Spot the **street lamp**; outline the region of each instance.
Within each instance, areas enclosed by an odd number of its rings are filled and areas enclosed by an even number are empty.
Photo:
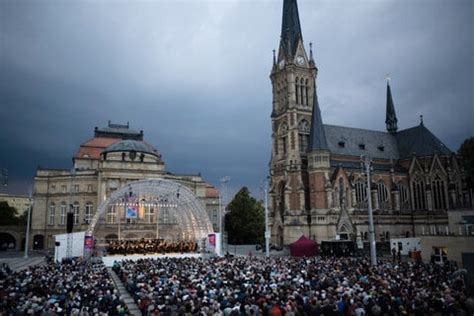
[[[371,264],[372,266],[376,266],[377,262],[376,255],[376,250],[375,231],[374,226],[372,206],[371,195],[371,188],[370,171],[370,167],[372,162],[372,158],[361,156],[361,160],[364,164],[366,172],[367,178],[367,199],[368,205],[369,227],[369,240],[370,244]]]
[[[229,176],[225,176],[220,180],[221,184],[221,189],[219,192],[219,231],[221,235],[220,242],[220,248],[221,254],[223,251],[223,245],[224,233],[223,231],[224,223],[223,223],[226,204],[225,203],[225,193],[226,183],[230,181],[230,177]]]
[[[265,240],[265,251],[267,259],[269,257],[269,253],[270,233],[268,224],[268,181],[265,181],[264,186],[264,192],[265,212],[265,236],[264,234]]]
[[[29,203],[27,217],[27,226],[25,240],[24,254],[24,258],[28,258],[29,237],[29,236],[31,221],[31,213],[33,202],[32,194],[32,190],[30,189],[29,199]]]

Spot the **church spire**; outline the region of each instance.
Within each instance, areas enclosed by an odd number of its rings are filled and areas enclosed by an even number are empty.
[[[283,49],[287,57],[294,57],[297,49],[299,39],[302,39],[302,36],[299,18],[297,2],[296,0],[284,0],[283,7],[282,27],[281,32],[280,49]]]
[[[389,81],[389,79],[387,76],[387,91],[386,112],[386,118],[385,122],[386,124],[386,128],[388,132],[393,133],[397,132],[398,128],[397,124],[398,120],[397,119],[393,102],[391,92]]]
[[[328,146],[324,128],[322,121],[316,89],[316,83],[314,83],[313,103],[312,114],[312,119],[310,132],[310,136],[308,148],[309,152],[316,150],[328,150]]]

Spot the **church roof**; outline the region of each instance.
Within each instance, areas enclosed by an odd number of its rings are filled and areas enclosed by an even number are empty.
[[[451,150],[445,145],[421,123],[420,125],[401,131],[395,134],[398,146],[400,158],[406,158],[414,155],[417,156],[429,156],[437,153],[443,155],[448,155],[452,154]]]
[[[114,143],[103,150],[103,153],[114,152],[125,152],[134,151],[136,152],[152,154],[152,155],[159,156],[159,154],[157,150],[152,146],[143,141],[139,141],[127,139],[128,140],[122,140],[118,142]]]
[[[330,125],[324,125],[328,147],[332,154],[352,156],[359,156],[364,155],[372,158],[389,159],[402,159],[414,156],[431,156],[435,154],[448,155],[452,153],[446,145],[445,145],[422,124],[417,126],[394,133],[356,128]]]
[[[328,150],[328,144],[326,135],[325,130],[323,126],[319,104],[317,94],[316,88],[316,84],[314,84],[312,118],[310,133],[310,137],[308,147],[308,151],[319,150]]]
[[[294,57],[297,49],[298,41],[301,37],[302,40],[302,34],[300,24],[297,4],[296,0],[284,0],[283,7],[282,27],[281,32],[281,37],[280,46],[284,49],[286,56],[290,57]]]
[[[348,127],[329,125],[324,125],[328,145],[330,152],[334,154],[354,156],[359,156],[364,155],[372,158],[393,159],[398,159],[399,155],[398,151],[397,142],[393,135],[386,132],[363,129]]]

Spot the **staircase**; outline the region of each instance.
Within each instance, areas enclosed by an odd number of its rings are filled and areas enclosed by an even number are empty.
[[[125,304],[126,304],[130,315],[139,316],[143,315],[142,314],[138,307],[133,299],[126,290],[122,282],[117,275],[112,269],[113,268],[107,268],[108,272],[112,279],[119,294],[122,298]]]

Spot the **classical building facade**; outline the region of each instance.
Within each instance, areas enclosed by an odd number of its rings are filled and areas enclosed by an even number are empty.
[[[323,124],[317,93],[317,79],[318,71],[310,43],[308,54],[304,45],[296,0],[284,0],[281,36],[278,54],[274,54],[273,65],[270,76],[273,90],[272,123],[272,154],[270,164],[270,198],[272,243],[288,245],[304,234],[318,241],[339,238],[368,240],[367,194],[366,176],[361,164],[361,156],[370,157],[372,161],[371,183],[369,195],[373,206],[377,241],[386,240],[392,237],[445,234],[449,235],[472,233],[464,226],[466,219],[455,223],[448,221],[449,212],[465,211],[472,215],[472,197],[463,180],[463,173],[453,152],[438,139],[423,123],[422,118],[419,125],[403,130],[398,130],[395,109],[390,86],[387,81],[386,118],[386,131],[380,131]]]
[[[52,169],[38,168],[34,180],[34,186],[31,234],[31,247],[38,249],[54,247],[54,235],[66,233],[66,214],[71,209],[74,213],[74,231],[85,231],[101,202],[105,201],[114,191],[134,181],[146,179],[167,179],[186,186],[201,201],[209,216],[216,232],[218,227],[219,191],[204,181],[200,174],[192,175],[179,175],[166,171],[164,162],[158,150],[144,140],[143,131],[138,132],[130,129],[128,125],[113,124],[109,122],[106,128],[95,128],[93,137],[81,144],[73,159],[73,169]],[[154,207],[139,207],[139,222],[125,220],[123,208],[110,208],[106,210],[100,225],[95,234],[98,239],[155,237],[156,225],[161,225],[160,238],[167,234],[172,234],[174,224],[168,215],[161,213]],[[162,229],[168,227],[167,231]]]

